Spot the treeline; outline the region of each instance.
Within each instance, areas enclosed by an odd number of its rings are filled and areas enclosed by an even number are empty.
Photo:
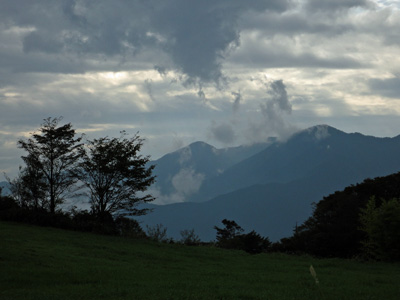
[[[138,205],[152,201],[154,197],[145,193],[148,187],[154,182],[155,178],[152,174],[154,166],[148,164],[150,160],[149,156],[143,156],[139,153],[144,141],[136,134],[129,138],[126,132],[122,132],[119,138],[104,137],[90,140],[78,135],[70,123],[60,125],[62,117],[45,119],[40,128],[27,139],[18,140],[18,147],[27,152],[22,158],[25,165],[20,167],[18,176],[13,179],[7,178],[11,195],[7,197],[0,197],[0,218],[10,220],[21,221],[35,224],[80,230],[106,233],[135,234],[140,235],[141,231],[135,221],[123,217],[146,214],[147,210],[138,208]],[[67,200],[76,197],[85,197],[89,206],[89,211],[79,210],[75,207],[68,209],[61,207]]]
[[[301,225],[295,228],[292,236],[284,239],[273,245],[274,250],[291,253],[305,253],[321,257],[355,258],[385,260],[400,260],[400,172],[388,176],[365,180],[359,184],[349,186],[342,191],[338,191],[324,198],[315,204],[312,216]]]
[[[124,131],[119,138],[106,137],[89,140],[77,135],[71,124],[60,125],[61,117],[45,119],[38,131],[28,139],[18,141],[18,146],[28,153],[22,157],[25,164],[14,179],[7,178],[11,192],[10,196],[0,196],[0,220],[18,221],[37,225],[107,234],[146,238],[161,242],[176,242],[166,236],[166,229],[161,225],[147,228],[147,233],[143,230],[137,221],[126,216],[136,216],[146,214],[149,210],[137,208],[139,204],[147,203],[155,199],[149,194],[145,194],[146,189],[156,180],[152,173],[155,166],[149,164],[150,158],[139,154],[143,141],[137,134],[129,139]],[[224,228],[214,227],[217,231],[217,241],[215,245],[225,248],[243,250],[252,254],[265,252],[271,244],[268,238],[264,238],[253,231],[247,234],[242,233],[243,229],[233,221],[223,220]],[[73,208],[69,209],[61,208],[66,198],[86,196],[90,207],[89,211]],[[193,230],[182,230],[180,242],[187,245],[198,245],[203,244]]]

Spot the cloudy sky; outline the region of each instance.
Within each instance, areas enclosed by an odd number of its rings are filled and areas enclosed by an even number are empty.
[[[137,132],[147,140],[142,153],[151,155],[154,159],[197,140],[205,141],[219,148],[266,140],[270,136],[285,138],[294,131],[318,124],[328,124],[344,131],[380,136],[394,136],[400,133],[400,1],[339,0],[63,0],[0,0],[0,171],[12,175],[17,172],[22,152],[16,148],[16,141],[39,128],[44,118],[62,116],[65,122],[71,122],[79,132],[85,132],[89,137],[116,136],[121,129],[133,134]]]

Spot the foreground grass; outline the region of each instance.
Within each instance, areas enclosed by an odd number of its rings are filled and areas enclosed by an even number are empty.
[[[0,299],[194,299],[370,299],[400,299],[400,264],[366,263],[335,259],[318,259],[277,254],[264,254],[252,256],[240,251],[228,251],[210,247],[192,247],[177,245],[167,245],[115,237],[104,236],[0,222]],[[320,284],[316,285],[309,271],[311,263],[316,270]]]

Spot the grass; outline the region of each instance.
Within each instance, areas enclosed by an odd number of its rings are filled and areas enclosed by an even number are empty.
[[[231,251],[210,247],[193,247],[178,245],[159,244],[148,241],[128,239],[10,223],[0,222],[0,299],[183,299],[319,299],[322,292],[325,299],[399,299],[400,291],[400,264],[374,263],[361,263],[356,261],[335,259],[317,259],[305,256],[292,256],[280,254],[262,254],[253,256],[239,251]],[[318,287],[310,273],[310,265],[314,266],[319,281]]]

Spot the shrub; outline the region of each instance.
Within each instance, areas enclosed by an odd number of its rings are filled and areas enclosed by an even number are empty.
[[[133,219],[120,216],[115,219],[115,223],[117,231],[118,231],[119,235],[126,237],[135,238],[142,238],[146,237],[146,235],[139,223],[139,222]]]
[[[180,232],[181,236],[182,237],[180,241],[182,244],[189,245],[199,245],[201,241],[198,235],[195,234],[194,229],[190,229],[192,230],[184,230]]]
[[[245,234],[240,234],[244,230],[234,221],[225,219],[221,222],[225,225],[225,228],[214,227],[217,231],[217,246],[222,248],[231,249],[242,250],[248,253],[252,254],[256,254],[266,252],[271,245],[271,243],[268,238],[262,237],[253,230],[249,233]]]
[[[153,227],[147,226],[146,225],[147,231],[147,236],[152,240],[159,242],[166,242],[170,241],[167,236],[167,228],[165,227],[161,224],[158,224]]]

